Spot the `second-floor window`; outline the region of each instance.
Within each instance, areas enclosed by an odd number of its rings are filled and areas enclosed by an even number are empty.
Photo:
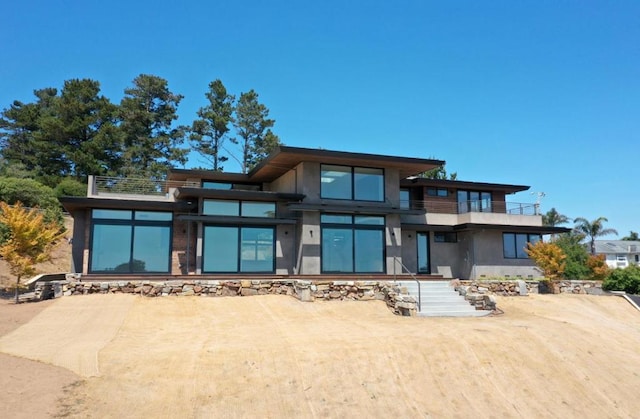
[[[333,165],[321,165],[321,198],[352,200],[371,201],[384,201],[384,173],[383,169]]]
[[[458,209],[458,213],[477,212],[492,212],[492,199],[491,192],[458,190],[457,195]]]
[[[274,202],[241,201],[231,200],[221,200],[207,199],[203,201],[203,209],[202,213],[205,215],[243,216],[244,217],[259,217],[274,218],[276,213],[276,206]]]

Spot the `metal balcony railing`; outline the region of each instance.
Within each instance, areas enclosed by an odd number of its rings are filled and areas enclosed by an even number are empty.
[[[411,201],[400,201],[400,208],[409,209],[426,209],[427,213],[455,214],[476,213],[490,213],[520,215],[540,215],[538,204],[524,203],[519,203],[500,201],[477,200],[473,201],[462,201],[458,202],[430,200],[423,201],[413,200]]]
[[[116,194],[133,195],[166,196],[171,188],[185,187],[200,188],[199,182],[175,181],[135,178],[108,177],[106,176],[94,176],[93,186],[92,190],[94,194],[107,193]]]

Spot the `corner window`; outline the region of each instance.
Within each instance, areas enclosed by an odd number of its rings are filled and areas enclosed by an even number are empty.
[[[543,240],[540,234],[510,233],[503,233],[503,257],[509,259],[528,259],[528,255],[525,251],[527,243],[535,244],[537,242]]]
[[[170,267],[172,213],[166,212],[93,209],[92,214],[91,247],[89,271],[92,273],[169,273]]]
[[[453,232],[434,232],[434,242],[439,243],[457,243],[457,233]]]
[[[321,165],[321,197],[331,199],[357,200],[366,201],[375,201],[379,202],[384,201],[384,171],[381,169],[332,165]]]

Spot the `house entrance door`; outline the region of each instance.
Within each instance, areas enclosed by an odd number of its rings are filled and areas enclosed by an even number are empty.
[[[417,246],[418,273],[423,274],[430,274],[431,272],[430,266],[429,243],[429,232],[418,232],[417,235]]]

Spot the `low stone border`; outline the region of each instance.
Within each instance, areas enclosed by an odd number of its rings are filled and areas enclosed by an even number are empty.
[[[494,295],[507,296],[523,296],[540,293],[559,294],[567,293],[574,294],[583,294],[600,295],[604,294],[601,281],[560,280],[554,281],[496,280],[454,280],[453,284],[456,290],[468,301],[478,309],[485,310],[496,310],[496,304],[495,298],[487,298]]]
[[[245,296],[274,294],[289,295],[303,301],[326,300],[355,300],[359,301],[376,300],[383,300],[395,314],[406,316],[417,315],[417,303],[413,297],[401,294],[399,286],[393,282],[377,281],[317,281],[295,280],[190,280],[138,281],[85,282],[72,280],[37,282],[35,286],[35,296],[37,300],[66,296],[96,294],[114,294],[123,293],[140,295],[150,297],[173,296],[200,296],[204,297]]]

